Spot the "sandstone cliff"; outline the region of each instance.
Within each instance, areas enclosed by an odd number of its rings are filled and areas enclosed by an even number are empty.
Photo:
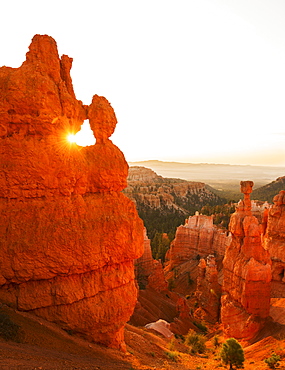
[[[132,202],[120,192],[126,187],[128,167],[123,154],[109,139],[117,123],[114,111],[106,99],[95,95],[90,106],[85,106],[75,98],[70,75],[72,59],[65,55],[59,58],[55,41],[49,36],[36,35],[33,39],[23,64],[18,68],[0,67],[0,219],[0,301],[20,310],[32,312],[94,341],[118,348],[123,345],[123,328],[134,310],[137,292],[135,285],[133,260],[143,253],[143,225]],[[89,119],[96,141],[96,145],[83,148],[67,142],[67,134],[77,132],[85,119]]]
[[[163,178],[150,169],[143,167],[135,166],[129,168],[128,181],[128,185],[123,193],[135,202],[139,215],[143,220],[150,238],[152,239],[156,232],[171,232],[175,232],[177,226],[184,222],[185,217],[200,209],[205,205],[212,205],[223,204],[223,200],[213,193],[210,187],[203,183],[169,178]]]
[[[261,241],[262,228],[257,218],[252,215],[250,196],[253,184],[251,181],[245,181],[241,183],[241,191],[244,195],[244,200],[239,202],[236,211],[231,217],[229,230],[232,234],[232,241],[230,246],[226,249],[226,253],[224,259],[224,277],[221,316],[225,334],[238,339],[251,340],[264,325],[265,319],[269,316],[270,300],[271,266],[271,262],[269,254],[263,247]]]
[[[175,239],[172,243],[170,248],[166,255],[167,265],[166,269],[170,270],[190,260],[199,260],[200,257],[205,258],[210,254],[216,254],[221,259],[223,258],[226,247],[231,242],[231,237],[227,231],[218,228],[217,226],[213,225],[213,216],[200,215],[198,212],[194,215],[185,220],[185,224],[178,227],[176,231]]]
[[[264,246],[269,252],[270,256],[272,260],[272,274],[271,293],[271,297],[278,298],[285,298],[285,227],[285,191],[283,190],[273,198],[274,203],[273,207],[270,208],[267,216],[266,225],[267,225],[266,232],[264,238]]]

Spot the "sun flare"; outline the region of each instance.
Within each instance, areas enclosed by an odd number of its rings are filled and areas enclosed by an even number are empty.
[[[68,134],[67,139],[69,143],[75,143],[80,146],[87,146],[94,145],[96,141],[92,131],[90,127],[88,119],[87,121],[86,119],[82,125],[81,124],[81,129],[75,134]]]
[[[74,134],[70,134],[67,136],[67,140],[71,143],[75,143],[76,141],[76,136]]]

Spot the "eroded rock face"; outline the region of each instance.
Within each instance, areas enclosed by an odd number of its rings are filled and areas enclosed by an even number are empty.
[[[62,327],[78,333],[90,340],[118,348],[123,345],[123,327],[132,314],[136,301],[137,291],[135,286],[133,261],[143,253],[143,225],[132,202],[120,192],[126,187],[128,167],[123,154],[109,139],[116,126],[115,114],[107,99],[95,95],[89,108],[75,98],[70,73],[72,59],[66,56],[59,58],[55,41],[49,36],[35,35],[25,61],[20,68],[0,67],[0,219],[0,301],[20,310],[29,311],[57,323]],[[67,142],[67,134],[77,132],[85,119],[90,119],[90,125],[97,140],[95,145],[83,148]]]
[[[257,218],[252,216],[250,196],[253,184],[251,181],[241,182],[241,192],[244,193],[244,200],[239,202],[238,206],[235,213],[231,217],[229,229],[232,234],[232,241],[230,246],[226,249],[226,253],[224,259],[224,275],[221,317],[224,328],[224,332],[228,336],[246,340],[252,339],[262,327],[265,319],[269,316],[270,300],[271,266],[271,262],[269,254],[263,247],[261,241],[262,225],[259,224]]]
[[[172,269],[191,259],[198,259],[201,257],[205,258],[210,254],[215,253],[220,256],[223,256],[226,247],[230,242],[231,238],[226,231],[224,231],[213,224],[213,217],[211,216],[200,215],[196,213],[197,214],[186,219],[185,224],[180,226],[177,228],[175,238],[171,245],[166,257],[167,261],[167,265],[166,269],[167,271]]]
[[[285,191],[283,190],[273,198],[274,205],[269,209],[266,221],[266,232],[264,238],[264,244],[265,248],[269,251],[272,261],[272,276],[271,293],[271,297],[280,298],[285,298],[285,237]]]
[[[153,288],[155,291],[160,292],[164,290],[167,290],[168,286],[164,276],[163,267],[161,261],[153,259],[151,249],[150,240],[147,235],[145,228],[144,231],[144,252],[142,256],[135,261],[135,269],[137,281],[141,289],[145,289],[146,287]]]
[[[129,168],[128,182],[128,186],[124,191],[125,194],[136,203],[138,211],[141,211],[149,213],[153,211],[159,211],[159,215],[171,215],[176,214],[181,216],[184,215],[189,214],[190,209],[194,211],[206,204],[221,204],[222,200],[216,195],[210,191],[204,183],[188,181],[180,179],[164,178],[148,168],[136,166]]]
[[[196,313],[201,319],[211,323],[215,323],[219,321],[220,307],[221,287],[218,281],[218,272],[216,263],[214,255],[210,255],[205,259],[201,259],[199,263],[198,275],[197,282],[197,289],[195,293],[199,306],[199,313]]]

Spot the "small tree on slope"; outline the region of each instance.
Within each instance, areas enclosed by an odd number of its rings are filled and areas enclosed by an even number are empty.
[[[233,369],[233,365],[237,368],[241,368],[243,367],[244,357],[244,352],[242,347],[239,342],[235,339],[234,338],[230,338],[224,343],[223,344],[220,355],[222,360],[226,365],[228,364],[230,365],[230,369]]]

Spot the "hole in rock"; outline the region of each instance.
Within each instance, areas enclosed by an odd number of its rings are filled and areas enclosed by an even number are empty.
[[[67,136],[67,140],[71,143],[75,143],[80,146],[87,146],[94,145],[96,141],[92,131],[90,127],[89,120],[85,120],[81,126],[81,129],[75,134],[70,134]]]

